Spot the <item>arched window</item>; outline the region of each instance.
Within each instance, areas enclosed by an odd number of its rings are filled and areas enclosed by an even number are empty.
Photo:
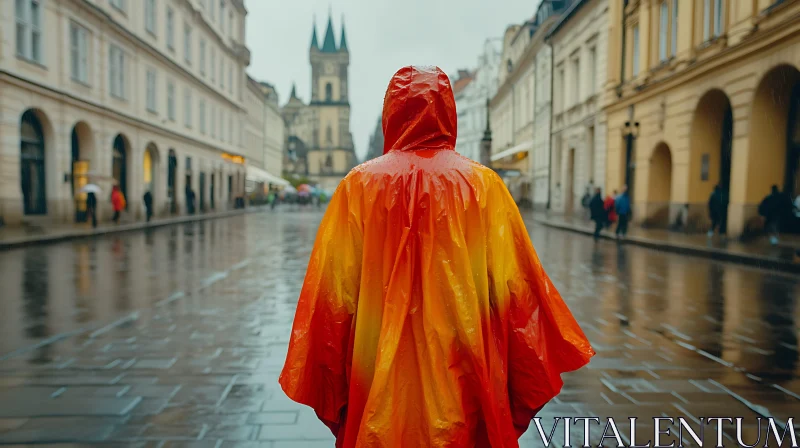
[[[326,83],[325,90],[325,95],[326,101],[332,101],[332,84],[330,83]]]
[[[127,168],[126,164],[127,158],[127,151],[125,139],[122,135],[117,135],[113,143],[112,175],[123,194],[127,198]]]

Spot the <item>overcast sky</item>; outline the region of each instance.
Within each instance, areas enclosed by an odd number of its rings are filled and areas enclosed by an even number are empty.
[[[396,70],[406,65],[437,65],[453,77],[459,68],[474,68],[486,38],[501,38],[507,25],[521,22],[533,15],[540,0],[294,0],[287,1],[267,0],[245,0],[248,11],[246,27],[247,44],[251,52],[251,64],[247,71],[253,78],[270,82],[276,86],[282,106],[287,101],[292,83],[296,82],[298,96],[307,102],[310,96],[310,68],[308,58],[313,19],[315,15],[319,42],[323,42],[329,7],[332,11],[337,45],[341,31],[341,20],[344,15],[350,59],[349,81],[351,112],[351,130],[359,159],[363,157],[382,107],[382,102],[388,82]]]

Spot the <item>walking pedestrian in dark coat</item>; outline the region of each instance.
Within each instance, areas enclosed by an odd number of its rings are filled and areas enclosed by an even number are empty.
[[[143,200],[146,212],[146,222],[149,222],[153,214],[153,198],[151,192],[147,191],[143,196]]]
[[[87,210],[87,214],[91,216],[92,223],[92,227],[95,228],[97,227],[97,200],[96,196],[94,192],[88,192],[87,195],[86,204]]]
[[[759,206],[759,214],[765,218],[765,229],[769,237],[770,243],[774,245],[778,244],[778,237],[781,221],[792,211],[792,203],[790,197],[786,194],[780,192],[776,184],[771,187],[771,194],[764,198]]]
[[[627,232],[628,222],[630,218],[631,211],[630,198],[628,192],[627,186],[623,186],[621,194],[615,199],[615,209],[618,216],[618,223],[615,232],[618,238],[626,236]]]
[[[716,185],[709,199],[708,208],[709,206],[709,215],[712,223],[711,228],[708,232],[708,236],[712,237],[718,228],[720,235],[726,235],[727,208],[728,204],[727,194],[720,185]]]
[[[608,212],[606,211],[604,201],[601,194],[601,189],[597,188],[594,195],[589,202],[588,207],[590,211],[591,218],[595,223],[594,239],[597,241],[603,228],[606,224],[608,220]]]

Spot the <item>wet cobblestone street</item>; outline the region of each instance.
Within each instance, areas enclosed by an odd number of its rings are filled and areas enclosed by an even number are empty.
[[[233,447],[333,447],[333,437],[310,410],[287,400],[276,383],[286,352],[294,310],[321,212],[280,210],[86,240],[0,252],[0,445],[50,444],[60,446]],[[615,417],[626,440],[628,417],[642,417],[639,444],[653,439],[652,417],[744,417],[744,439],[749,444],[756,442],[756,418],[772,416],[783,422],[793,416],[797,427],[800,392],[798,353],[800,277],[602,241],[596,245],[589,237],[540,227],[528,222],[539,257],[598,352],[588,367],[565,376],[564,391],[544,409],[542,425],[549,434],[554,417]],[[522,437],[521,446],[542,446],[534,426]],[[724,426],[725,436],[734,446],[735,427]],[[573,445],[583,437],[582,427],[573,426]],[[596,425],[591,429],[595,447],[603,428]],[[563,445],[563,429],[557,429],[555,439]]]

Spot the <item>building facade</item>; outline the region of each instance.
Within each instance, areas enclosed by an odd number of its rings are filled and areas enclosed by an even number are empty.
[[[244,190],[243,139],[245,70],[251,56],[244,43],[246,10],[241,0],[83,0],[20,0],[0,3],[2,26],[0,59],[0,216],[7,225],[39,220],[65,222],[85,219],[85,196],[79,188],[89,181],[103,189],[98,201],[102,219],[110,214],[109,194],[112,185],[118,185],[127,198],[129,218],[143,215],[142,196],[147,190],[153,194],[155,215],[185,212],[186,191],[193,190],[199,210],[225,209]]]
[[[607,185],[617,187],[627,183],[631,191],[634,221],[650,226],[665,226],[700,231],[709,228],[707,203],[715,184],[728,194],[727,229],[730,235],[746,235],[762,226],[756,208],[774,184],[794,197],[799,193],[800,127],[800,2],[761,0],[706,0],[693,2],[682,0],[618,0],[610,2],[609,62],[607,76],[608,156]]]
[[[311,81],[311,101],[307,104],[298,99],[294,87],[289,100],[283,109],[283,116],[286,123],[287,146],[286,171],[288,175],[306,177],[326,190],[333,190],[356,163],[356,158],[350,126],[350,111],[348,85],[349,52],[343,23],[340,39],[338,45],[334,36],[332,20],[329,16],[324,41],[320,47],[315,26],[313,31],[309,57],[312,72]]]
[[[479,57],[476,69],[470,73],[471,80],[459,91],[455,93],[456,106],[458,115],[458,135],[455,149],[460,153],[473,160],[480,162],[480,144],[485,132],[488,111],[487,102],[497,93],[497,84],[498,70],[501,53],[498,43],[493,40],[487,40],[484,44],[483,51]]]
[[[366,161],[379,157],[383,155],[384,147],[384,136],[382,126],[382,116],[379,116],[374,130],[370,137],[369,143],[369,147],[364,161]]]
[[[552,47],[554,64],[553,75],[553,101],[551,186],[554,193],[551,208],[553,212],[570,214],[582,210],[581,199],[584,194],[595,187],[604,187],[605,173],[606,120],[603,107],[608,39],[608,0],[576,0],[548,33],[548,41]]]
[[[545,39],[547,33],[571,3],[567,0],[542,0],[534,17],[522,25],[509,27],[504,35],[503,50],[498,75],[498,91],[490,103],[490,119],[492,134],[492,166],[500,172],[517,203],[539,209],[546,208],[550,202],[550,164],[552,49]]]

